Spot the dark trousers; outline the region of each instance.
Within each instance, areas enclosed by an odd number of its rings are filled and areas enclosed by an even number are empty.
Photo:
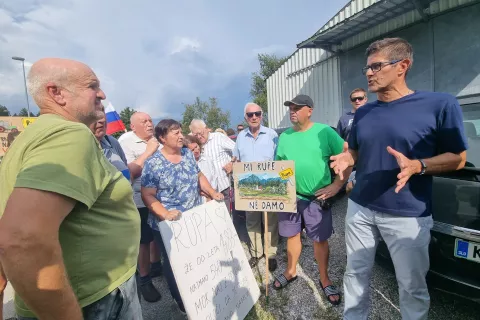
[[[232,205],[233,205],[233,200],[234,200],[232,196],[233,194],[233,188],[229,187],[221,192],[224,196],[224,201],[227,208],[230,213],[231,216],[234,209],[229,207]],[[232,195],[230,194],[232,191]]]
[[[160,248],[163,259],[163,264],[162,262],[163,270],[163,275],[167,281],[171,295],[177,303],[179,307],[182,311],[186,311],[185,310],[183,303],[173,272],[169,259],[168,255],[159,231],[153,230],[154,235],[154,239]]]

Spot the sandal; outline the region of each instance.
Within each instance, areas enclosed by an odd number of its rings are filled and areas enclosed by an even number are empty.
[[[274,279],[281,285],[277,287],[275,284],[275,280],[273,283],[273,288],[276,290],[280,290],[284,288],[289,284],[297,280],[297,276],[292,277],[290,280],[287,279],[284,274],[281,274],[281,275],[277,277],[275,275]]]
[[[323,287],[322,283],[319,281],[321,287],[326,297],[329,302],[330,303],[335,306],[339,305],[341,302],[341,295],[337,288],[333,285],[328,285],[330,286]],[[338,296],[339,298],[337,301],[333,300],[330,299],[331,296]]]

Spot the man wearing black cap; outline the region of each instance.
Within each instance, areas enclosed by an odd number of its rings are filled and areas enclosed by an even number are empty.
[[[328,161],[331,156],[339,154],[343,151],[344,141],[330,126],[319,123],[314,123],[310,120],[314,105],[312,99],[306,95],[298,95],[293,100],[287,101],[283,104],[289,107],[290,119],[294,127],[285,131],[279,138],[276,160],[295,160],[296,187],[297,193],[297,213],[278,213],[279,234],[288,238],[287,245],[288,267],[282,275],[275,277],[274,288],[279,290],[297,279],[296,272],[296,267],[301,251],[301,241],[300,234],[304,225],[308,237],[314,241],[314,254],[317,261],[320,277],[320,285],[331,304],[336,305],[340,304],[340,294],[329,278],[327,269],[329,253],[328,239],[332,235],[333,231],[331,210],[325,200],[337,194],[344,182],[337,176],[332,184]]]

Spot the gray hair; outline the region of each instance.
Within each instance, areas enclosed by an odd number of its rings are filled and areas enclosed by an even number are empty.
[[[411,62],[410,68],[413,63],[413,48],[409,42],[401,38],[386,38],[384,39],[375,41],[367,48],[366,53],[367,57],[377,53],[381,53],[385,55],[390,60],[398,60],[409,59]]]
[[[48,82],[52,82],[56,85],[60,87],[65,87],[68,82],[68,72],[67,68],[54,65],[50,65],[47,69],[37,70],[36,68],[32,68],[29,73],[27,79],[27,85],[28,91],[34,100],[39,104],[38,100],[40,99],[44,92],[41,91],[45,89]]]
[[[197,127],[202,128],[202,129],[207,127],[206,124],[203,120],[199,119],[193,119],[190,124],[189,127],[190,130],[192,130],[192,128]]]
[[[258,104],[251,102],[250,102],[246,104],[244,108],[244,115],[246,114],[247,110],[248,107],[252,106],[256,106],[260,108],[262,111],[262,109]]]

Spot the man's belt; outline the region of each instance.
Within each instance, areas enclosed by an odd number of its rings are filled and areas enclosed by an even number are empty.
[[[297,195],[305,198],[309,200],[307,201],[314,202],[320,206],[323,210],[327,210],[331,209],[332,204],[331,203],[328,198],[327,200],[322,199],[318,199],[315,195],[311,196],[312,195],[307,195],[297,192],[296,193]]]

